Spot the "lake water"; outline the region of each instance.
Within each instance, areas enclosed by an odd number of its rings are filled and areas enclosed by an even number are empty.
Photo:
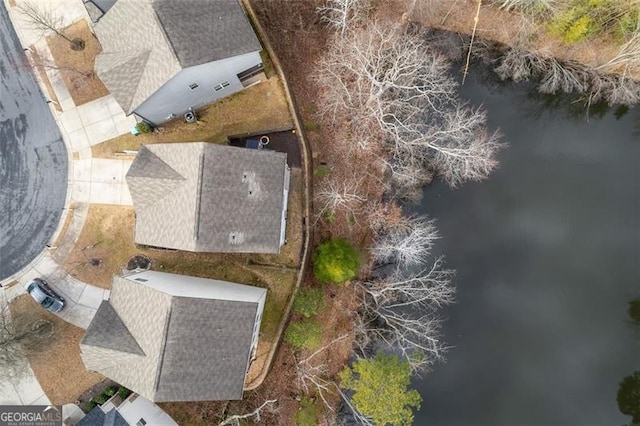
[[[490,127],[501,128],[510,146],[499,154],[501,166],[486,182],[466,184],[455,191],[437,182],[426,189],[419,210],[437,219],[441,235],[434,252],[446,254],[449,266],[457,270],[458,303],[442,311],[447,320],[443,333],[451,347],[446,364],[436,365],[431,373],[414,384],[423,397],[422,409],[416,416],[416,425],[515,425],[624,425],[631,421],[617,410],[616,389],[623,377],[640,368],[640,340],[627,321],[627,302],[640,294],[640,114],[634,109],[618,120],[611,111],[601,118],[569,118],[564,109],[550,109],[528,96],[526,86],[505,87],[484,83],[472,74],[460,92],[464,98],[487,107]]]

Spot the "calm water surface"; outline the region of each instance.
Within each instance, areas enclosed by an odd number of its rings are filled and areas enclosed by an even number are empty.
[[[462,89],[463,97],[487,107],[490,126],[501,128],[510,146],[500,154],[501,167],[488,181],[452,190],[439,183],[427,188],[418,210],[436,218],[442,237],[434,251],[446,254],[449,266],[457,269],[458,303],[444,311],[447,321],[444,331],[447,342],[452,345],[446,365],[436,365],[434,371],[414,384],[423,396],[422,411],[416,415],[416,424],[478,425],[545,424],[570,425],[626,425],[631,419],[617,412],[616,389],[623,377],[640,368],[640,340],[627,323],[626,302],[640,294],[640,139],[638,131],[640,113],[632,110],[618,121],[611,112],[602,118],[568,118],[563,110],[548,110],[526,96],[526,87],[500,88],[485,84],[472,77]]]

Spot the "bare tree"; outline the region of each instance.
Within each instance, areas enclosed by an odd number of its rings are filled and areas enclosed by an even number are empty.
[[[636,39],[632,38],[628,45],[623,46],[618,57],[595,69],[591,69],[579,63],[570,61],[562,62],[552,57],[529,51],[521,47],[507,48],[495,70],[501,79],[526,80],[533,78],[538,79],[538,91],[542,93],[554,93],[559,92],[572,93],[580,95],[584,94],[587,100],[587,105],[600,101],[604,101],[610,104],[617,104],[633,105],[640,102],[640,84],[627,75],[640,64],[640,53],[634,54],[632,49],[640,49],[640,36]],[[617,73],[612,74],[603,72],[608,69],[618,69]]]
[[[64,39],[70,43],[71,49],[76,50],[83,50],[85,46],[84,40],[77,38],[72,39],[66,36],[63,31],[63,24],[64,20],[62,16],[55,13],[49,8],[43,4],[39,6],[33,3],[28,2],[24,2],[18,5],[17,9],[27,23],[33,28],[40,31],[44,35],[48,33],[52,33]]]
[[[499,8],[509,11],[516,10],[522,11],[528,13],[539,13],[542,11],[547,11],[551,10],[556,7],[557,0],[494,0],[494,2],[500,5]]]
[[[640,19],[637,19],[636,26],[629,40],[622,45],[616,55],[606,63],[598,67],[597,70],[602,70],[611,71],[623,67],[626,69],[636,70],[640,69]]]
[[[382,342],[386,347],[404,357],[409,363],[413,371],[420,372],[427,370],[434,362],[443,360],[447,349],[440,336],[441,320],[436,313],[438,308],[453,302],[455,293],[452,283],[454,271],[442,268],[443,261],[439,257],[430,268],[405,276],[397,272],[386,278],[373,280],[363,283],[364,299],[361,315],[363,319],[358,330],[366,336],[358,336],[359,342]]]
[[[18,313],[11,313],[8,303],[3,296],[0,300],[0,369],[4,378],[14,380],[27,375],[29,363],[25,360],[28,355],[43,351],[51,343],[54,333],[54,326],[52,322],[44,319],[38,315],[37,310],[22,310]]]
[[[371,5],[369,0],[327,0],[324,6],[319,7],[318,10],[321,15],[323,20],[342,35],[351,27],[361,22],[365,16]]]
[[[496,166],[495,153],[500,147],[497,133],[490,134],[484,128],[486,116],[481,109],[475,109],[461,103],[455,95],[456,84],[448,75],[449,65],[443,56],[430,49],[419,34],[405,32],[401,27],[384,26],[375,20],[362,28],[357,28],[335,36],[330,48],[319,65],[318,81],[325,89],[323,93],[322,111],[329,120],[349,127],[352,142],[363,148],[371,144],[382,144],[392,153],[387,161],[391,181],[408,188],[422,184],[421,176],[433,169],[451,185],[455,186],[465,180],[481,180]]]
[[[220,423],[220,426],[231,425],[239,426],[242,424],[246,423],[240,421],[243,420],[253,419],[254,421],[259,423],[261,419],[261,412],[264,410],[268,410],[273,409],[273,405],[278,401],[274,399],[275,400],[267,400],[253,411],[249,413],[240,415],[235,415],[228,417]]]
[[[355,213],[360,210],[363,204],[367,201],[367,197],[363,194],[360,188],[361,179],[353,177],[345,179],[339,179],[333,177],[325,183],[323,188],[315,192],[314,197],[319,208],[317,210],[318,219],[328,213],[333,214],[340,210],[342,210],[355,217]]]
[[[64,66],[57,63],[51,58],[48,58],[39,53],[36,49],[25,49],[25,53],[27,54],[28,61],[25,61],[25,67],[31,67],[31,66],[45,70],[51,70],[68,71],[77,74],[86,78],[94,77],[94,72],[92,69],[88,70],[83,70],[70,66]]]
[[[398,269],[404,270],[408,267],[424,264],[427,260],[427,255],[430,253],[433,242],[439,238],[435,224],[433,220],[428,220],[424,217],[416,216],[418,217],[407,217],[387,228],[383,234],[373,242],[371,249],[374,264],[380,265],[395,264]]]
[[[444,268],[444,261],[442,257],[435,259],[430,267],[426,267],[433,242],[438,236],[434,222],[422,216],[413,216],[395,220],[388,226],[381,227],[372,245],[372,259],[377,266],[395,265],[394,269],[382,269],[383,275],[374,277],[361,283],[363,302],[359,317],[355,324],[356,344],[361,353],[366,355],[368,350],[381,342],[383,346],[405,358],[416,372],[424,371],[432,364],[443,359],[447,348],[440,338],[441,321],[437,314],[439,308],[454,302],[455,289],[452,283],[455,271]]]
[[[309,356],[303,359],[297,359],[295,364],[297,380],[299,387],[307,394],[314,393],[320,397],[325,405],[329,410],[334,411],[326,396],[327,393],[332,393],[334,383],[328,379],[328,368],[326,363],[313,361],[315,357],[336,343],[348,337],[350,334],[344,334],[336,338],[326,345],[317,350]]]

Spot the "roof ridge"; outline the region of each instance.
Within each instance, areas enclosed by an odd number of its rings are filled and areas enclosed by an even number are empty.
[[[153,391],[155,396],[158,390],[161,376],[163,363],[166,350],[166,344],[169,327],[171,318],[172,311],[172,307],[173,299],[176,297],[172,295],[170,297],[169,311],[165,319],[164,332],[163,330],[161,345],[161,352],[158,357],[158,362],[156,370],[156,375],[154,380]]]

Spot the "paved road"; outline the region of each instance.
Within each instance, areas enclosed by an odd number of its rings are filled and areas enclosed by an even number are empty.
[[[36,257],[43,249],[56,230],[65,201],[68,175],[68,165],[67,152],[59,131],[35,79],[25,61],[22,49],[8,17],[4,4],[0,1],[0,280],[14,274]]]

